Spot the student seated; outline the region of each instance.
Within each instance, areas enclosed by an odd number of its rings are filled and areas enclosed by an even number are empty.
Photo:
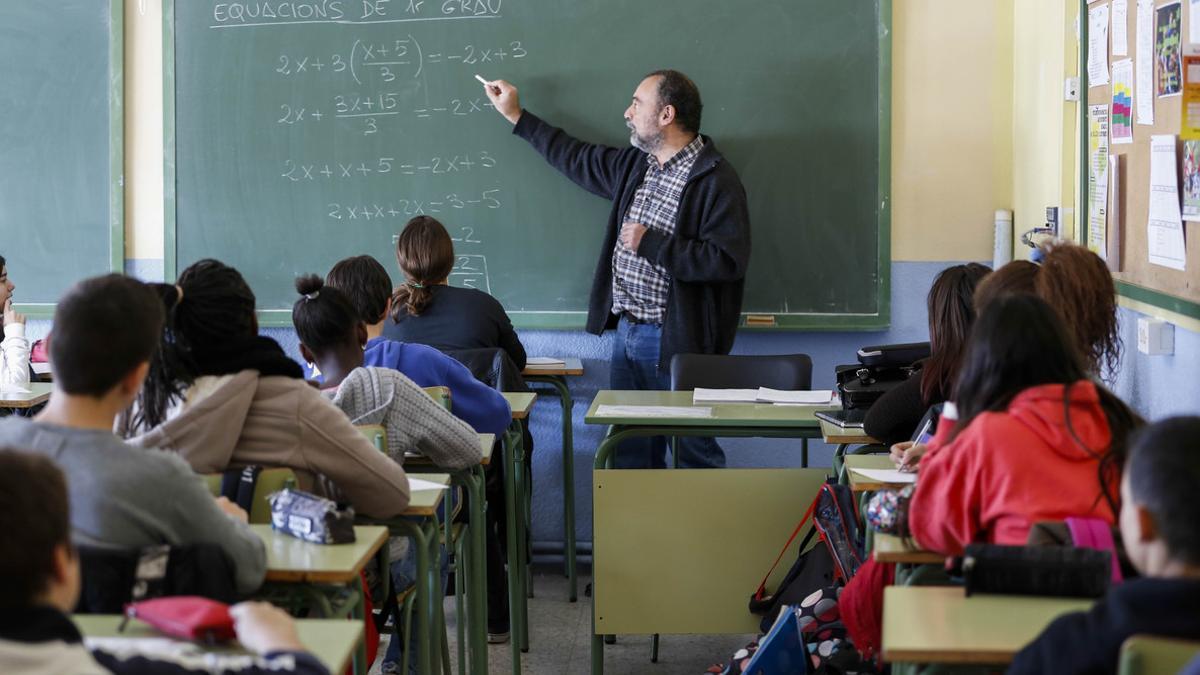
[[[1038,638],[1015,656],[1008,673],[1053,673],[1057,675],[1117,673],[1119,649],[1124,641],[1135,633],[1200,641],[1200,512],[1200,502],[1195,498],[1196,486],[1200,484],[1200,416],[1169,418],[1142,429],[1132,437],[1121,487],[1120,529],[1127,554],[1142,577],[1118,584],[1089,611],[1066,615],[1055,620]]]
[[[5,259],[0,255],[0,305],[3,311],[3,340],[0,344],[0,385],[26,386],[31,381],[30,361],[30,342],[25,338],[26,317],[12,309],[12,296],[15,286],[9,279]]]
[[[384,328],[383,335],[389,339],[430,345],[443,351],[474,349],[499,348],[506,351],[518,370],[526,368],[526,354],[503,307],[491,296],[481,290],[448,286],[448,279],[454,267],[455,255],[452,240],[442,224],[430,216],[417,216],[408,222],[398,238],[396,246],[396,257],[406,281],[396,289],[393,299],[391,320]]]
[[[392,369],[363,366],[366,329],[353,305],[338,288],[326,287],[319,275],[297,277],[296,290],[301,296],[293,306],[292,317],[300,342],[300,352],[305,359],[316,364],[324,376],[322,390],[356,425],[381,424],[387,431],[388,454],[397,464],[403,464],[406,452],[419,452],[444,469],[459,470],[481,463],[481,452],[477,433],[467,424],[453,415],[404,375]]]
[[[977,542],[1024,545],[1033,522],[1092,516],[1113,524],[1119,509],[1118,487],[1126,437],[1141,422],[1137,415],[1108,390],[1093,381],[1074,340],[1050,305],[1032,295],[1003,296],[986,307],[974,327],[955,390],[957,420],[944,417],[927,449],[917,445],[904,453],[900,463],[919,466],[920,473],[908,512],[908,530],[923,549],[960,556],[968,543]]]
[[[58,303],[48,351],[55,375],[54,390],[45,408],[34,419],[10,418],[0,422],[0,444],[42,455],[56,461],[65,473],[74,507],[71,517],[74,543],[99,547],[133,549],[156,545],[214,544],[221,548],[234,566],[238,593],[257,591],[266,573],[266,557],[263,542],[246,527],[246,513],[226,500],[214,498],[186,463],[166,452],[129,446],[112,433],[115,419],[139,393],[162,330],[163,310],[153,289],[136,280],[115,274],[86,280],[73,286]]]
[[[971,326],[975,318],[973,296],[977,286],[992,270],[977,262],[945,268],[936,278],[927,296],[928,324],[932,356],[918,363],[919,371],[878,399],[869,409],[864,420],[864,432],[888,446],[910,439],[929,407],[953,398],[952,386],[957,375]]]
[[[477,380],[466,367],[454,359],[427,345],[401,342],[383,337],[383,331],[392,307],[392,281],[383,266],[371,256],[361,255],[338,261],[326,276],[326,287],[339,289],[347,298],[365,324],[367,340],[363,357],[365,365],[397,370],[421,387],[446,386],[450,389],[453,415],[464,420],[480,433],[503,434],[511,422],[511,411],[505,399],[500,393]]]
[[[245,466],[286,467],[295,470],[299,488],[350,503],[361,514],[382,519],[399,515],[409,502],[409,484],[402,468],[374,448],[337,407],[304,380],[300,366],[285,354],[276,341],[258,335],[254,294],[238,271],[216,260],[201,260],[183,271],[176,286],[160,286],[168,315],[167,327],[162,333],[161,349],[137,403],[121,423],[132,443],[178,452],[198,473],[212,473]]]
[[[326,668],[299,643],[293,620],[284,612],[265,603],[243,603],[230,608],[240,643],[258,657],[206,655],[205,660],[189,663],[183,659],[139,653],[137,644],[130,644],[128,650],[103,647],[89,651],[69,615],[77,601],[81,586],[80,562],[71,540],[71,521],[79,519],[79,506],[71,514],[66,477],[51,460],[25,452],[0,448],[0,672],[10,675],[61,674],[82,675],[156,673],[167,675],[294,673],[304,675],[328,675]]]

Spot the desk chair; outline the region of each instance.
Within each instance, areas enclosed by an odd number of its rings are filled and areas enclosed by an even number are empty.
[[[1195,657],[1200,654],[1200,642],[1144,635],[1134,635],[1125,640],[1120,650],[1118,675],[1154,675],[1158,673],[1178,673]]]
[[[248,510],[249,524],[271,524],[271,507],[267,498],[272,494],[286,488],[296,488],[296,478],[292,469],[280,467],[262,469],[256,479],[251,506]],[[210,492],[215,496],[220,496],[224,474],[205,474],[203,477]],[[232,471],[240,473],[240,469]]]

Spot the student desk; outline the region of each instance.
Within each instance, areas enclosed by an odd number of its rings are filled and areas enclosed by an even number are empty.
[[[377,526],[355,526],[356,541],[350,544],[334,545],[315,544],[275,531],[267,524],[250,525],[251,530],[264,542],[267,558],[266,584],[300,585],[300,591],[327,619],[347,611],[353,623],[361,629],[365,614],[360,574],[369,560],[380,552],[387,540],[387,528]],[[354,655],[354,672],[365,674],[368,667],[364,642]],[[336,605],[320,587],[338,588],[340,598]]]
[[[844,464],[849,486],[853,492],[857,493],[885,489],[899,489],[912,483],[892,483],[869,478],[854,471],[853,468],[874,469],[887,469],[892,470],[896,468],[888,454],[875,454],[873,455],[849,455],[844,457]]]
[[[53,387],[53,383],[39,382],[32,382],[20,388],[27,389],[30,393],[18,393],[6,391],[0,395],[0,408],[17,409],[27,409],[44,403],[49,400]]]
[[[873,536],[872,556],[875,561],[881,563],[892,563],[918,565],[927,564],[943,565],[947,556],[942,554],[917,548],[911,540],[907,542],[903,538],[893,535],[875,532]]]
[[[1055,618],[1070,612],[1087,610],[1095,601],[1088,599],[987,595],[966,596],[962,587],[890,586],[884,591],[882,659],[887,662],[958,664],[1008,664],[1017,652],[1036,637]]]
[[[326,666],[331,673],[344,673],[352,654],[363,639],[363,623],[337,619],[297,619],[296,628],[300,642]],[[135,619],[129,621],[124,631],[118,631],[123,615],[79,615],[72,618],[85,638],[85,642],[90,642],[93,638],[134,640],[159,638],[186,645],[192,650],[201,653],[226,653],[235,654],[246,653],[238,646],[208,646],[165,636],[147,624]]]
[[[582,361],[576,358],[565,358],[563,365],[528,365],[522,373],[526,383],[550,385],[542,390],[559,398],[562,410],[562,449],[564,528],[564,563],[568,580],[568,600],[574,603],[577,599],[577,581],[574,486],[573,415],[573,399],[566,381],[567,376],[583,376]]]
[[[818,438],[821,430],[813,412],[830,406],[776,406],[765,404],[712,405],[712,417],[667,417],[651,415],[597,416],[599,405],[692,407],[691,391],[600,391],[585,416],[586,423],[610,425],[597,451],[593,470],[594,545],[592,673],[603,673],[603,635],[623,633],[753,633],[760,619],[746,611],[747,600],[825,480],[825,469],[609,470],[615,445],[624,439],[641,436],[683,436]],[[782,564],[768,585],[772,587],[786,573],[788,565]],[[795,543],[783,560],[794,560]]]
[[[505,435],[503,446],[506,454],[504,475],[506,500],[507,546],[509,560],[508,573],[510,604],[510,628],[514,649],[514,673],[519,672],[519,658],[516,647],[526,653],[529,649],[528,613],[527,600],[533,594],[529,570],[528,532],[530,516],[532,488],[528,460],[523,443],[525,422],[538,395],[530,392],[503,392],[511,410],[512,423]]]
[[[857,428],[843,428],[825,420],[819,420],[822,438],[825,443],[837,446],[834,453],[833,464],[834,473],[841,479],[845,470],[845,459],[847,455],[847,450],[850,445],[859,445],[880,444],[878,440],[866,434],[861,427]]]
[[[465,565],[466,615],[466,629],[470,646],[470,672],[484,674],[488,672],[487,664],[486,527],[486,500],[484,468],[490,465],[495,441],[494,434],[478,434],[481,452],[480,464],[450,474],[453,482],[462,485],[467,494],[468,508],[468,522],[464,561],[460,561],[458,565]],[[433,471],[439,469],[429,458],[419,454],[411,454],[406,457],[405,467],[410,473],[423,479],[429,478],[423,471]],[[463,641],[459,640],[460,660]],[[451,539],[447,529],[447,543]],[[463,622],[460,616],[458,622],[461,627]]]

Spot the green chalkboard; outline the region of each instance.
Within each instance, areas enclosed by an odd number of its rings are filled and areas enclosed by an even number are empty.
[[[18,309],[36,317],[48,317],[61,294],[77,279],[123,269],[122,126],[122,2],[118,0],[6,0],[0,3],[0,144],[0,254],[6,258],[10,279],[17,285],[14,296]]]
[[[391,250],[393,235],[416,213],[432,214],[449,226],[459,259],[451,282],[490,290],[523,326],[580,327],[609,205],[558,176],[491,108],[473,74],[513,81],[526,107],[581,138],[620,146],[629,141],[621,114],[644,73],[663,67],[679,68],[697,80],[706,104],[702,129],[738,169],[750,197],[754,243],[744,311],[776,315],[779,327],[868,328],[888,323],[890,50],[890,0],[660,0],[352,0],[280,0],[241,2],[190,0],[166,6],[168,142],[168,274],[202,257],[217,257],[244,270],[265,311],[290,308],[295,274],[326,271],[339,257],[366,252],[375,255],[399,278]],[[265,321],[288,323],[287,314],[267,312]]]

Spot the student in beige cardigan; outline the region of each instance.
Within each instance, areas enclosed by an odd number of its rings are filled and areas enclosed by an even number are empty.
[[[409,483],[402,468],[381,453],[353,427],[346,415],[303,379],[300,367],[271,339],[258,336],[254,295],[239,272],[215,260],[200,260],[181,273],[177,285],[160,288],[169,314],[162,347],[136,406],[126,415],[121,426],[131,443],[179,452],[197,472],[208,473],[249,465],[292,468],[296,472],[300,488],[350,503],[360,513],[377,518],[399,515],[409,502]]]

